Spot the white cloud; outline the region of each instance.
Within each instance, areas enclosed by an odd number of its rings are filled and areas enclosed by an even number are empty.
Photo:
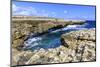
[[[44,9],[40,11],[35,8],[31,6],[26,6],[28,7],[24,6],[26,7],[22,6],[19,6],[14,4],[12,6],[12,15],[20,15],[31,16],[29,15],[34,16],[38,16],[51,17],[55,17],[56,15],[56,13],[54,12],[52,12],[48,13],[50,12]]]
[[[31,7],[26,7],[16,6],[14,3],[12,6],[12,14],[15,15],[36,15],[37,14],[37,10],[35,8]]]
[[[64,11],[65,15],[67,12],[65,9]]]
[[[27,11],[22,11],[18,13],[15,14],[24,15],[29,15],[29,12]]]
[[[55,17],[56,15],[56,13],[54,12],[52,12],[52,16]]]
[[[17,11],[18,7],[14,4],[12,4],[12,11]]]

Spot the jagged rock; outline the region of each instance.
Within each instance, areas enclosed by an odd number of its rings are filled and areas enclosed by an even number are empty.
[[[75,61],[79,62],[77,61],[95,61],[96,57],[95,59],[95,48],[96,50],[95,45],[95,41],[96,43],[95,38],[95,29],[88,29],[90,30],[85,30],[73,31],[69,33],[67,33],[63,35],[62,34],[61,40],[63,40],[62,46],[63,44],[66,48],[67,45],[67,49],[68,48],[75,51],[75,56],[72,58],[74,58],[73,63]]]
[[[36,33],[41,33],[46,31],[51,28],[55,28],[58,24],[59,25],[65,26],[69,24],[66,24],[62,22],[63,23],[47,22],[41,22],[43,23],[39,22],[38,23],[36,22],[25,22],[25,21],[21,23],[19,22],[14,22],[12,26],[12,48],[13,46],[12,53],[12,61],[13,65],[17,65],[30,64],[39,64],[52,63],[56,63],[71,62],[88,61],[95,61],[96,57],[95,59],[95,48],[96,50],[95,43],[95,29],[85,30],[74,31],[69,33],[67,33],[63,35],[62,34],[61,40],[62,44],[59,47],[55,48],[51,48],[46,50],[42,48],[39,50],[29,51],[25,51],[23,50],[19,51],[19,49],[22,49],[23,44],[22,44],[25,39],[27,39],[27,37],[31,32],[35,34]]]
[[[27,38],[31,33],[36,34],[41,33],[48,32],[49,29],[53,29],[63,27],[70,24],[82,24],[86,21],[76,21],[78,22],[72,21],[67,21],[63,19],[58,18],[60,19],[55,18],[43,17],[34,17],[20,16],[13,16],[12,19],[12,46],[13,48],[22,49],[23,44],[21,43],[25,42],[23,41],[27,39]],[[36,20],[37,19],[39,20]]]
[[[12,61],[12,66],[17,64],[17,60],[18,61],[17,57],[15,58],[16,55],[20,53],[18,50],[12,48],[12,58],[11,63]]]
[[[23,40],[21,39],[16,39],[18,40],[14,40],[12,46],[14,48],[19,48],[23,46]]]
[[[73,62],[88,61],[95,61],[96,57],[95,56],[95,48],[96,50],[95,44],[95,40],[93,38],[96,38],[94,37],[93,37],[91,38],[93,39],[77,39],[76,36],[79,37],[78,36],[81,32],[79,31],[73,31],[75,32],[71,32],[67,34],[62,35],[63,41],[64,39],[63,44],[56,48],[51,48],[46,50],[42,48],[39,50],[34,50],[33,52],[31,51],[24,51],[20,52],[16,50],[13,50],[13,53],[15,52],[17,54],[13,54],[13,61],[14,64],[12,65],[15,65],[20,64],[18,65],[25,64],[38,64],[53,63],[58,63],[69,62]],[[87,33],[89,34],[87,35],[92,34],[94,35],[92,36],[94,36],[95,33],[93,33],[92,32],[92,31],[94,32],[94,30],[90,30],[92,29],[88,30],[84,30],[86,31],[87,31],[91,32],[91,33]],[[77,36],[72,35],[76,33],[77,32],[77,35],[75,35]],[[83,31],[81,30],[83,33],[84,29]],[[84,34],[84,35],[88,36],[85,34]],[[67,44],[67,48],[66,46]]]
[[[35,22],[27,22],[23,21],[25,22],[21,22],[15,21],[17,22],[13,22],[12,25],[12,47],[15,47],[13,48],[17,47],[18,49],[19,46],[23,46],[24,39],[25,40],[28,36],[29,34],[30,36],[30,33],[36,34],[37,33],[42,33],[53,27],[57,26],[58,25],[53,23],[47,22],[37,22],[39,23]]]
[[[88,29],[90,30],[85,29],[87,30],[83,30],[75,31],[73,33],[73,31],[69,33],[67,33],[63,35],[62,34],[62,38],[70,37],[69,38],[69,40],[73,40],[71,38],[75,39],[79,40],[77,39],[82,40],[90,40],[95,41],[95,37],[96,33],[95,35],[95,29]],[[64,37],[64,35],[65,35],[65,36]],[[66,37],[66,35],[67,35],[67,36]],[[68,37],[68,35],[69,35],[69,36]]]
[[[33,64],[37,62],[37,61],[40,57],[40,56],[36,54],[32,56],[25,64],[32,64],[33,62]]]
[[[22,65],[26,63],[33,55],[34,53],[30,51],[19,51],[15,49],[13,49],[12,52],[12,65]]]

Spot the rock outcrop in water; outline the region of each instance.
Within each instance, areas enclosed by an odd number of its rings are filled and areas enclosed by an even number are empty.
[[[25,65],[30,64],[42,64],[53,63],[57,63],[70,62],[74,62],[89,61],[94,61],[96,60],[95,53],[96,46],[95,45],[96,42],[95,37],[95,29],[89,29],[85,30],[73,31],[69,33],[63,34],[61,38],[62,44],[60,47],[48,49],[46,50],[41,48],[40,50],[36,50],[32,52],[33,51],[27,50],[29,51],[20,51],[20,52],[14,49],[12,51],[13,55],[12,62],[13,60],[13,65],[20,65],[27,64]]]

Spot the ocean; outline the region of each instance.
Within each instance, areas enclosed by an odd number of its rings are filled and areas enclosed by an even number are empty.
[[[24,48],[22,49],[26,50],[30,50],[34,51],[35,50],[39,50],[41,48],[46,49],[59,47],[61,45],[61,41],[60,38],[62,34],[67,33],[71,31],[81,30],[85,29],[96,28],[96,21],[87,21],[82,25],[69,25],[63,28],[51,31],[49,32],[51,33],[46,33],[42,35],[35,37],[29,37],[29,39],[27,39],[24,43]]]

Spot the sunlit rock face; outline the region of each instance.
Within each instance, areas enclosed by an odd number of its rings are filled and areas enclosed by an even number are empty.
[[[76,31],[68,33],[62,35],[61,39],[63,42],[62,46],[63,44],[64,46],[74,50],[75,51],[75,55],[74,59],[76,59],[78,61],[95,61],[96,58],[95,57],[96,41],[95,37],[96,33],[95,35],[95,29],[88,29],[84,30]]]
[[[42,48],[38,50],[31,51],[29,50],[20,52],[20,54],[18,51],[15,53],[19,53],[17,54],[12,57],[14,58],[13,61],[15,63],[14,65],[33,64],[39,64],[52,63],[56,63],[71,62],[75,62],[90,61],[94,61],[96,60],[95,53],[96,46],[95,45],[96,42],[95,37],[95,29],[90,29],[86,30],[88,29],[85,30],[73,31],[69,33],[63,34],[61,38],[61,40],[62,44],[59,47],[55,48],[44,49]],[[14,49],[13,51],[15,51]]]
[[[66,21],[62,19],[51,18],[43,17],[34,17],[20,16],[13,16],[12,19],[12,41],[13,39],[12,43],[12,47],[20,49],[25,45],[23,44],[24,40],[26,40],[30,35],[31,37],[31,34],[35,36],[37,36],[39,34],[45,33],[49,31],[51,29],[55,29],[60,28],[66,26],[70,24],[82,24],[85,22],[83,21],[79,22],[81,21],[74,22],[70,21]]]
[[[89,24],[81,25],[79,24],[83,24],[84,21],[67,21],[56,19],[49,19],[49,22],[47,17],[45,21],[43,17],[41,21],[40,17],[35,20],[31,18],[30,20],[28,17],[28,20],[26,19],[21,18],[21,20],[19,19],[13,19],[12,26],[12,60],[12,65],[19,65],[36,64],[40,64],[55,63],[72,62],[89,61],[94,61],[96,60],[95,55],[96,52],[95,51],[96,47],[95,46],[96,40],[95,35],[95,29],[92,29],[96,26],[93,23],[90,28],[93,28],[91,29],[89,29],[91,22]],[[35,49],[34,47],[38,47],[36,46],[40,45],[40,47],[39,49]]]

